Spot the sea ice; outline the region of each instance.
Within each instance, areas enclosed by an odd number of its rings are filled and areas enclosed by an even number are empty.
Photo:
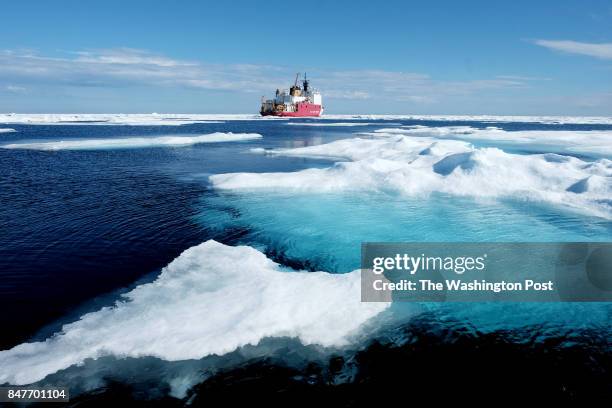
[[[31,143],[23,142],[1,145],[0,148],[11,149],[50,150],[90,150],[113,149],[137,148],[167,146],[185,146],[206,143],[231,142],[258,139],[263,137],[259,134],[251,133],[218,133],[195,136],[173,136],[151,137],[115,138],[96,139],[80,140],[70,140],[35,142]]]
[[[436,192],[459,196],[542,201],[607,218],[612,218],[612,207],[608,204],[612,193],[612,161],[605,159],[588,162],[574,157],[551,154],[511,154],[497,148],[479,148],[460,140],[448,140],[429,137],[379,133],[377,138],[357,138],[340,140],[325,144],[298,148],[267,150],[266,154],[323,158],[338,161],[328,168],[313,168],[295,172],[277,173],[234,173],[214,175],[209,178],[216,188],[228,190],[271,189],[316,193],[343,191],[392,191],[409,196],[421,196]],[[596,177],[596,182],[585,183],[581,188],[571,187],[588,177]]]
[[[360,298],[360,271],[343,274],[285,271],[259,251],[247,246],[230,247],[211,240],[187,250],[163,269],[156,281],[138,286],[113,305],[85,315],[75,322],[64,326],[60,332],[42,342],[24,343],[6,351],[0,351],[0,383],[27,384],[35,382],[50,374],[92,358],[110,355],[121,357],[152,356],[171,361],[202,358],[207,355],[228,353],[242,346],[258,344],[264,337],[290,337],[299,339],[304,345],[315,344],[327,347],[339,347],[347,345],[358,335],[363,324],[389,307],[389,303],[361,303]]]

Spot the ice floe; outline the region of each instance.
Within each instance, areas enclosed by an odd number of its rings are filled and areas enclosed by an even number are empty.
[[[373,123],[363,122],[286,122],[286,125],[301,126],[324,127],[343,127],[364,126],[369,126],[374,125]]]
[[[176,126],[197,123],[222,123],[226,121],[237,120],[251,120],[261,118],[260,115],[252,114],[161,114],[154,113],[152,114],[19,114],[14,113],[10,114],[0,114],[0,123],[11,124],[54,125],[119,125],[142,126]]]
[[[214,175],[209,178],[217,189],[270,189],[316,193],[343,191],[389,191],[410,196],[421,196],[436,192],[460,196],[490,198],[504,198],[541,201],[612,219],[612,208],[609,201],[612,196],[612,161],[605,159],[586,161],[573,157],[551,153],[526,155],[509,153],[497,148],[489,147],[478,148],[466,141],[440,139],[432,137],[379,133],[378,137],[361,137],[336,141],[326,144],[298,148],[265,150],[265,154],[321,158],[327,158],[337,162],[328,168],[313,168],[295,172],[277,173],[234,173]]]
[[[60,150],[92,150],[136,148],[168,146],[173,147],[187,146],[204,143],[232,142],[259,139],[263,137],[259,134],[253,133],[224,133],[218,132],[205,135],[193,136],[173,136],[151,137],[111,138],[107,138],[80,140],[68,140],[37,142],[23,142],[0,145],[0,148],[11,149],[21,149],[53,151]]]
[[[110,355],[121,357],[153,356],[170,361],[202,358],[207,355],[228,353],[242,346],[258,344],[265,337],[295,337],[306,345],[320,345],[326,347],[341,347],[351,344],[366,322],[389,307],[390,303],[361,303],[359,271],[343,274],[285,271],[259,251],[247,246],[230,247],[211,240],[186,250],[165,268],[156,280],[136,287],[114,305],[82,316],[78,321],[64,326],[60,332],[42,342],[25,343],[0,353],[0,383],[27,384],[38,381],[50,374],[84,361]]]
[[[557,124],[612,124],[612,117],[608,116],[527,116],[505,115],[376,115],[364,114],[342,115],[330,115],[326,114],[324,119],[341,120],[411,120],[434,121],[471,122],[480,122],[503,123],[513,122],[528,123]]]
[[[214,121],[253,120],[292,120],[288,118],[282,118],[269,116],[263,117],[258,114],[167,114],[161,113],[137,114],[33,114],[5,113],[0,115],[0,123],[31,124],[69,124],[94,125],[98,124],[151,125],[178,125]],[[388,115],[344,114],[340,115],[326,114],[318,118],[310,118],[314,121],[321,120],[353,121],[366,120],[406,120],[429,121],[478,122],[504,123],[513,122],[550,124],[612,124],[612,117],[578,116],[508,116],[486,115]]]
[[[557,152],[583,153],[590,153],[602,156],[612,156],[612,130],[596,130],[586,131],[564,130],[539,130],[517,131],[506,131],[496,127],[489,127],[482,129],[466,126],[446,126],[438,127],[416,126],[404,126],[397,128],[383,128],[367,134],[380,136],[401,134],[412,136],[427,136],[439,138],[445,138],[449,137],[473,141],[501,142],[505,144],[541,146],[548,147],[554,147]]]

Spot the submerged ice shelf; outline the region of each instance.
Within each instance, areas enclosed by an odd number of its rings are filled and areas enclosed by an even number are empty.
[[[477,199],[434,193],[425,197],[408,197],[389,192],[329,192],[324,194],[292,191],[247,190],[223,192],[209,195],[202,200],[196,220],[202,227],[210,230],[217,236],[239,243],[257,247],[295,267],[334,272],[346,272],[359,268],[359,249],[362,242],[510,242],[539,241],[562,242],[585,241],[605,241],[611,238],[610,222],[600,218],[588,217],[569,211],[563,211],[545,204],[539,205],[526,201]],[[236,238],[231,235],[233,230],[239,232]]]

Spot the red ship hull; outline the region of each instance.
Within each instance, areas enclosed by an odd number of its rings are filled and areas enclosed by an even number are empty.
[[[292,117],[317,117],[321,115],[321,105],[319,105],[303,102],[305,103],[298,103],[296,111],[273,111],[261,112],[261,116],[269,116]]]

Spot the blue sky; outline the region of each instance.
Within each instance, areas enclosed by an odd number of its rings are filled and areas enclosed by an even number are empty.
[[[297,71],[307,71],[313,85],[322,91],[327,113],[454,114],[612,115],[612,3],[608,1],[357,1],[264,2],[246,1],[100,1],[3,1],[0,28],[0,112],[138,112],[243,113],[256,112],[261,95],[271,95],[277,87],[287,87]]]

